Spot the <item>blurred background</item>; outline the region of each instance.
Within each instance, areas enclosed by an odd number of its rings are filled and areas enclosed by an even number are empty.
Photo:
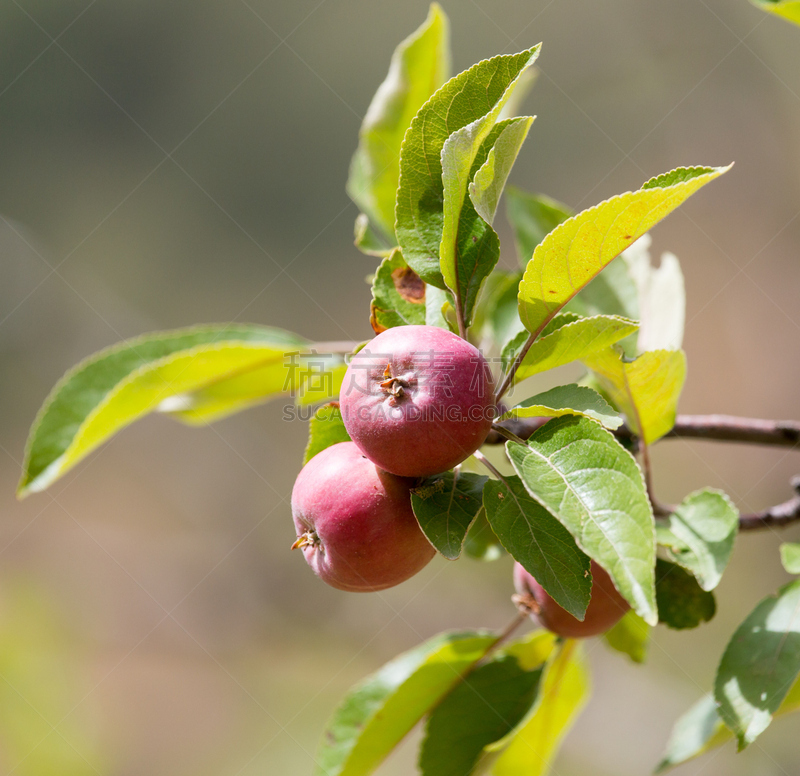
[[[288,500],[307,437],[303,422],[281,422],[281,402],[268,404],[199,431],[153,416],[127,429],[48,491],[18,503],[14,497],[27,430],[48,391],[65,370],[100,348],[139,333],[201,322],[241,321],[277,325],[319,340],[368,338],[369,291],[363,280],[376,265],[351,246],[355,209],[343,190],[361,119],[399,41],[425,20],[427,1],[347,0],[127,0],[1,0],[0,5],[0,445],[0,772],[19,774],[208,775],[309,774],[324,722],[347,687],[399,652],[445,628],[502,627],[512,618],[510,562],[436,561],[410,582],[376,595],[346,595],[320,584],[290,545],[294,537]],[[719,412],[770,418],[800,418],[798,357],[800,346],[800,30],[739,0],[608,1],[474,0],[444,3],[452,25],[455,73],[486,57],[543,42],[539,79],[523,108],[538,116],[511,178],[517,186],[557,198],[580,210],[681,164],[737,165],[653,231],[653,251],[677,253],[686,278],[689,376],[680,409],[684,413]],[[741,536],[711,624],[685,634],[656,629],[647,666],[637,668],[596,640],[590,644],[595,696],[568,740],[554,771],[558,776],[647,774],[658,760],[674,720],[709,688],[728,635],[756,603],[787,579],[778,562],[778,543],[800,540],[800,527]],[[794,452],[667,440],[654,451],[656,489],[665,502],[708,484],[726,490],[745,512],[785,500],[800,459]],[[743,755],[730,746],[675,771],[682,775],[794,774],[800,770],[800,717],[779,720]],[[413,773],[413,738],[379,772],[388,776]],[[498,220],[507,266],[515,264],[509,228]]]

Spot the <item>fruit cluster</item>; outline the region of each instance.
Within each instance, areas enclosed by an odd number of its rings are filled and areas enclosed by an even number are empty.
[[[314,456],[300,472],[293,489],[291,503],[297,539],[292,548],[301,548],[307,562],[321,579],[337,589],[356,592],[378,591],[401,583],[420,571],[436,553],[420,528],[411,505],[411,491],[422,479],[451,469],[473,454],[485,442],[495,414],[494,381],[486,360],[473,345],[450,331],[433,326],[409,325],[388,329],[374,338],[352,358],[344,378],[340,398],[341,417],[352,441],[336,443]],[[516,563],[514,575],[518,602],[546,628],[566,637],[592,636],[609,629],[629,608],[603,569],[592,561],[593,595],[584,620],[579,621],[560,607],[522,566]]]

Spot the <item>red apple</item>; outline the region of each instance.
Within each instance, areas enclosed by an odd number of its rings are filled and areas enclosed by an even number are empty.
[[[408,325],[389,329],[377,336],[353,357],[346,373],[340,395],[341,412],[348,433],[364,454],[380,468],[397,475],[409,477],[425,477],[448,470],[464,460],[482,445],[490,429],[494,415],[493,379],[483,356],[473,345],[449,331],[433,326]]]
[[[294,547],[300,547],[308,563],[321,579],[332,586],[345,591],[376,591],[396,585],[414,575],[430,561],[435,551],[422,532],[412,510],[409,490],[414,482],[380,470],[351,442],[342,442],[327,448],[312,458],[301,471],[294,485],[291,501],[293,518],[298,537]]]
[[[591,561],[591,571],[593,582],[590,601],[586,611],[584,620],[580,621],[556,603],[529,572],[518,562],[514,567],[514,583],[518,594],[533,600],[531,618],[537,620],[545,628],[563,637],[578,638],[594,636],[605,632],[615,625],[631,607],[616,589],[608,573],[594,561]]]

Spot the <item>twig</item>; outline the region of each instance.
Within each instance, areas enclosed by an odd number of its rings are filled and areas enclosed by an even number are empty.
[[[760,512],[742,515],[739,519],[739,530],[755,530],[770,527],[782,527],[800,519],[800,477],[793,477],[792,483],[797,495],[790,499]]]
[[[495,476],[495,478],[504,483],[506,482],[504,477],[494,465],[478,450],[473,453],[473,456],[489,471]]]

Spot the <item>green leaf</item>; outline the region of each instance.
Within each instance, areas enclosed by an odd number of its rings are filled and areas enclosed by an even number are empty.
[[[771,721],[773,713],[779,708],[800,669],[800,579],[781,587],[777,594],[762,600],[734,633],[722,657],[715,681],[714,692],[721,718],[737,737],[739,751],[752,743]]]
[[[782,543],[780,546],[780,555],[782,564],[787,573],[794,574],[800,574],[800,543]]]
[[[614,429],[622,425],[622,420],[600,394],[588,387],[571,384],[557,387],[529,398],[514,407],[502,416],[501,420],[511,417],[559,417],[565,415],[581,415],[597,421],[608,428]]]
[[[531,664],[530,649],[525,649],[525,644],[517,644],[493,655],[491,659],[468,674],[432,711],[425,726],[425,735],[420,748],[419,765],[421,776],[464,776],[473,772],[482,754],[484,747],[504,737],[524,718],[535,701],[543,669],[541,663]],[[536,643],[533,650],[538,653],[541,647]],[[538,633],[533,637],[541,641]]]
[[[724,724],[718,715],[716,702],[712,694],[708,694],[702,698],[683,715],[675,724],[664,755],[655,772],[659,773],[696,757],[733,739],[733,734]],[[773,716],[777,717],[797,711],[800,707],[800,681],[795,681],[782,703]]]
[[[562,522],[574,537],[578,546],[609,573],[619,591],[647,623],[655,625],[658,617],[654,585],[655,543],[653,517],[642,474],[633,457],[600,425],[588,419],[566,416],[549,421],[534,433],[526,445],[507,442],[507,453],[514,467],[531,495]]]
[[[678,565],[659,558],[656,563],[656,597],[659,615],[659,622],[673,629],[689,629],[697,627],[704,622],[710,621],[716,612],[716,604],[712,593],[702,589],[694,577]]]
[[[317,757],[316,773],[320,776],[364,776],[372,772],[421,718],[461,681],[463,676],[487,651],[497,639],[496,635],[483,632],[442,633],[415,648],[395,658],[351,690],[334,713],[326,728]]]
[[[375,275],[372,285],[372,294],[373,298],[370,308],[370,322],[374,331],[379,334],[386,329],[402,325],[424,325],[426,321],[426,285],[406,263],[399,249],[395,249],[388,258],[383,259]]]
[[[463,473],[458,469],[424,481],[421,485],[412,489],[411,500],[413,509],[422,530],[432,545],[448,560],[455,560],[460,556],[468,530],[482,506],[482,494],[484,485],[488,478],[477,474]]]
[[[68,372],[54,388],[37,416],[29,437],[19,492],[21,496],[44,489],[117,431],[166,402],[174,409],[190,409],[194,392],[236,375],[257,374],[258,383],[246,400],[239,397],[240,404],[261,401],[270,396],[290,393],[295,387],[300,362],[290,356],[308,348],[308,342],[296,335],[274,328],[227,324],[151,334],[124,342],[95,354]]]
[[[494,561],[507,554],[490,525],[486,516],[486,511],[483,507],[478,513],[467,533],[463,549],[467,556],[479,561]]]
[[[604,634],[604,638],[608,645],[614,649],[629,656],[634,663],[644,663],[646,659],[651,628],[634,610],[629,610],[616,625]]]
[[[675,350],[680,349],[683,339],[685,316],[685,298],[684,281],[678,258],[670,253],[663,253],[659,268],[653,267],[648,249],[651,241],[649,235],[645,235],[633,246],[622,254],[637,291],[640,326],[637,343],[638,353],[660,349]]]
[[[355,222],[354,233],[354,245],[364,254],[373,256],[382,257],[388,256],[392,252],[392,247],[388,245],[386,240],[373,226],[366,214],[360,213]]]
[[[521,318],[528,331],[537,335],[553,316],[613,259],[700,188],[730,168],[693,167],[679,169],[650,180],[639,190],[614,197],[567,220],[545,237],[535,251],[525,271],[520,287],[519,302]]]
[[[626,360],[617,349],[610,348],[583,359],[586,364],[594,373],[604,391],[614,405],[624,413],[631,428],[649,446],[670,431],[674,425],[678,401],[686,376],[686,356],[682,350],[674,351],[663,350],[645,352],[633,361]]]
[[[502,129],[490,150],[485,161],[475,174],[468,186],[469,197],[477,213],[490,226],[494,219],[504,187],[520,149],[535,117],[519,117],[503,122]]]
[[[479,63],[449,81],[437,91],[419,111],[413,120],[401,147],[400,177],[396,207],[396,233],[406,261],[425,281],[443,289],[445,285],[439,261],[445,216],[444,211],[445,190],[441,157],[445,143],[451,134],[486,116],[486,121],[476,128],[473,137],[475,150],[465,168],[469,174],[478,149],[491,130],[503,105],[508,99],[520,73],[532,63],[540,51],[538,46],[519,54],[497,57]],[[458,187],[450,185],[448,208],[459,215],[469,179],[463,181],[463,189],[459,200]]]
[[[516,300],[520,273],[503,271],[498,269],[491,273],[485,283],[474,314],[473,325],[480,333],[483,340],[488,340],[490,345],[500,350],[504,344],[518,332],[524,330],[519,318]]]
[[[751,0],[755,6],[763,10],[774,14],[800,25],[800,0]]]
[[[542,586],[558,604],[582,621],[590,599],[592,583],[589,558],[579,549],[569,531],[539,503],[532,498],[519,478],[512,476],[499,480],[490,480],[485,486],[483,498],[489,524],[504,547]]]
[[[342,418],[338,402],[332,402],[319,407],[309,424],[309,439],[304,454],[303,465],[320,452],[333,445],[342,442],[350,441],[350,437],[345,428]]]
[[[563,204],[543,195],[530,194],[510,185],[506,191],[506,201],[507,217],[513,229],[517,251],[521,266],[524,268],[533,255],[534,250],[552,230],[572,215],[572,211]]]
[[[573,640],[563,644],[546,667],[538,704],[530,717],[516,732],[508,745],[494,764],[491,773],[495,776],[543,776],[548,773],[563,740],[589,698],[590,690],[589,666],[583,653],[583,645]]]
[[[551,320],[551,326],[562,320],[568,321],[554,330],[548,327],[529,349],[515,375],[515,383],[536,374],[578,360],[586,360],[636,331],[639,326],[636,322],[614,316],[598,316],[568,320],[569,314],[563,314]]]
[[[434,286],[426,285],[426,318],[425,323],[429,326],[434,326],[452,331],[453,329],[448,320],[448,312],[453,311],[452,299],[449,292]]]
[[[428,99],[447,80],[450,66],[449,43],[449,24],[446,16],[437,3],[432,3],[426,22],[396,47],[387,76],[378,89],[366,113],[359,135],[359,146],[352,160],[347,190],[351,198],[388,237],[394,237],[395,200],[400,172],[400,150],[404,135],[414,116]]]
[[[703,590],[710,591],[718,585],[732,553],[735,539],[738,532],[739,511],[722,491],[704,489],[688,495],[667,519],[666,524],[658,524],[656,531],[657,541],[665,547],[668,559],[682,566],[695,576]]]
[[[313,351],[301,356],[298,377],[299,386],[295,402],[299,406],[309,406],[330,400],[339,395],[347,368],[342,354],[326,353],[317,354]]]

